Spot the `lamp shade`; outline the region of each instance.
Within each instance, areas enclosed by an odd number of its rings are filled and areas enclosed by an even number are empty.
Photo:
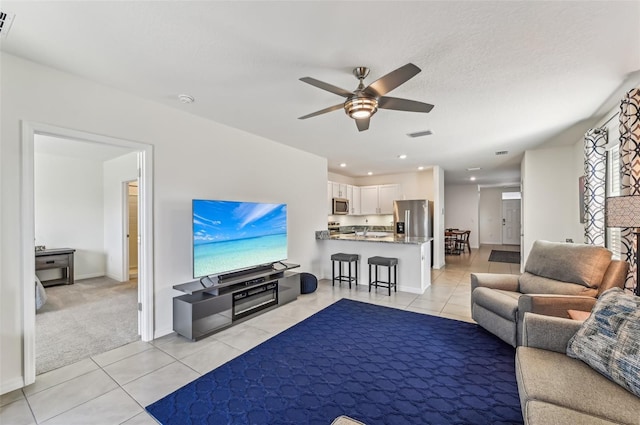
[[[610,197],[606,198],[605,214],[607,227],[626,228],[640,228],[640,195],[636,195],[634,196],[624,196]]]

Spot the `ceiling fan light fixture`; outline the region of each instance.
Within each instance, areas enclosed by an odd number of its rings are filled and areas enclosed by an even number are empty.
[[[344,108],[347,115],[354,119],[365,119],[370,117],[375,114],[378,108],[378,103],[377,99],[369,97],[361,97],[355,96],[348,99],[344,104]]]

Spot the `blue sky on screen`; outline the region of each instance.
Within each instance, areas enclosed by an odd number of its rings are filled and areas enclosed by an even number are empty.
[[[201,244],[213,242],[250,238],[269,235],[286,233],[286,204],[273,204],[244,202],[193,200],[193,226],[194,244]]]

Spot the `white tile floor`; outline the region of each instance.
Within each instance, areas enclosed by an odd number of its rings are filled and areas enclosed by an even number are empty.
[[[333,287],[330,280],[320,281],[317,292],[303,295],[293,302],[195,343],[174,334],[166,336],[149,343],[139,341],[38,376],[35,383],[25,388],[0,396],[0,423],[4,425],[53,424],[124,424],[131,425],[156,424],[155,420],[145,412],[144,407],[324,308],[339,299],[346,298],[459,320],[470,321],[470,272],[519,273],[519,265],[487,262],[491,249],[516,250],[520,247],[484,246],[470,254],[447,256],[447,267],[432,271],[432,285],[421,295],[398,292],[388,296],[383,288],[369,294],[366,286],[350,289],[345,285]]]

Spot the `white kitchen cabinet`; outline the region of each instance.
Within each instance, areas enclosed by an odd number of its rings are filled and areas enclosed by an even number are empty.
[[[360,187],[361,199],[361,215],[382,214],[393,214],[393,201],[400,198],[400,186],[396,184],[392,184],[390,185],[386,185],[366,186]]]
[[[399,185],[395,184],[388,185],[382,185],[378,186],[378,214],[393,214],[393,201],[400,199],[400,190]]]
[[[345,184],[340,183],[332,182],[332,193],[334,198],[346,198],[347,196],[347,185]]]
[[[361,202],[361,215],[370,215],[378,213],[378,186],[360,186]]]
[[[327,190],[328,206],[328,214],[332,214],[333,198],[341,198],[348,199],[349,203],[349,214],[356,215],[393,214],[393,201],[402,198],[400,185],[395,184],[368,186],[356,186],[333,182],[328,182]]]
[[[361,215],[361,188],[357,186],[351,186],[351,193],[352,197],[350,199],[350,213],[354,215]],[[347,191],[349,194],[349,189]]]

